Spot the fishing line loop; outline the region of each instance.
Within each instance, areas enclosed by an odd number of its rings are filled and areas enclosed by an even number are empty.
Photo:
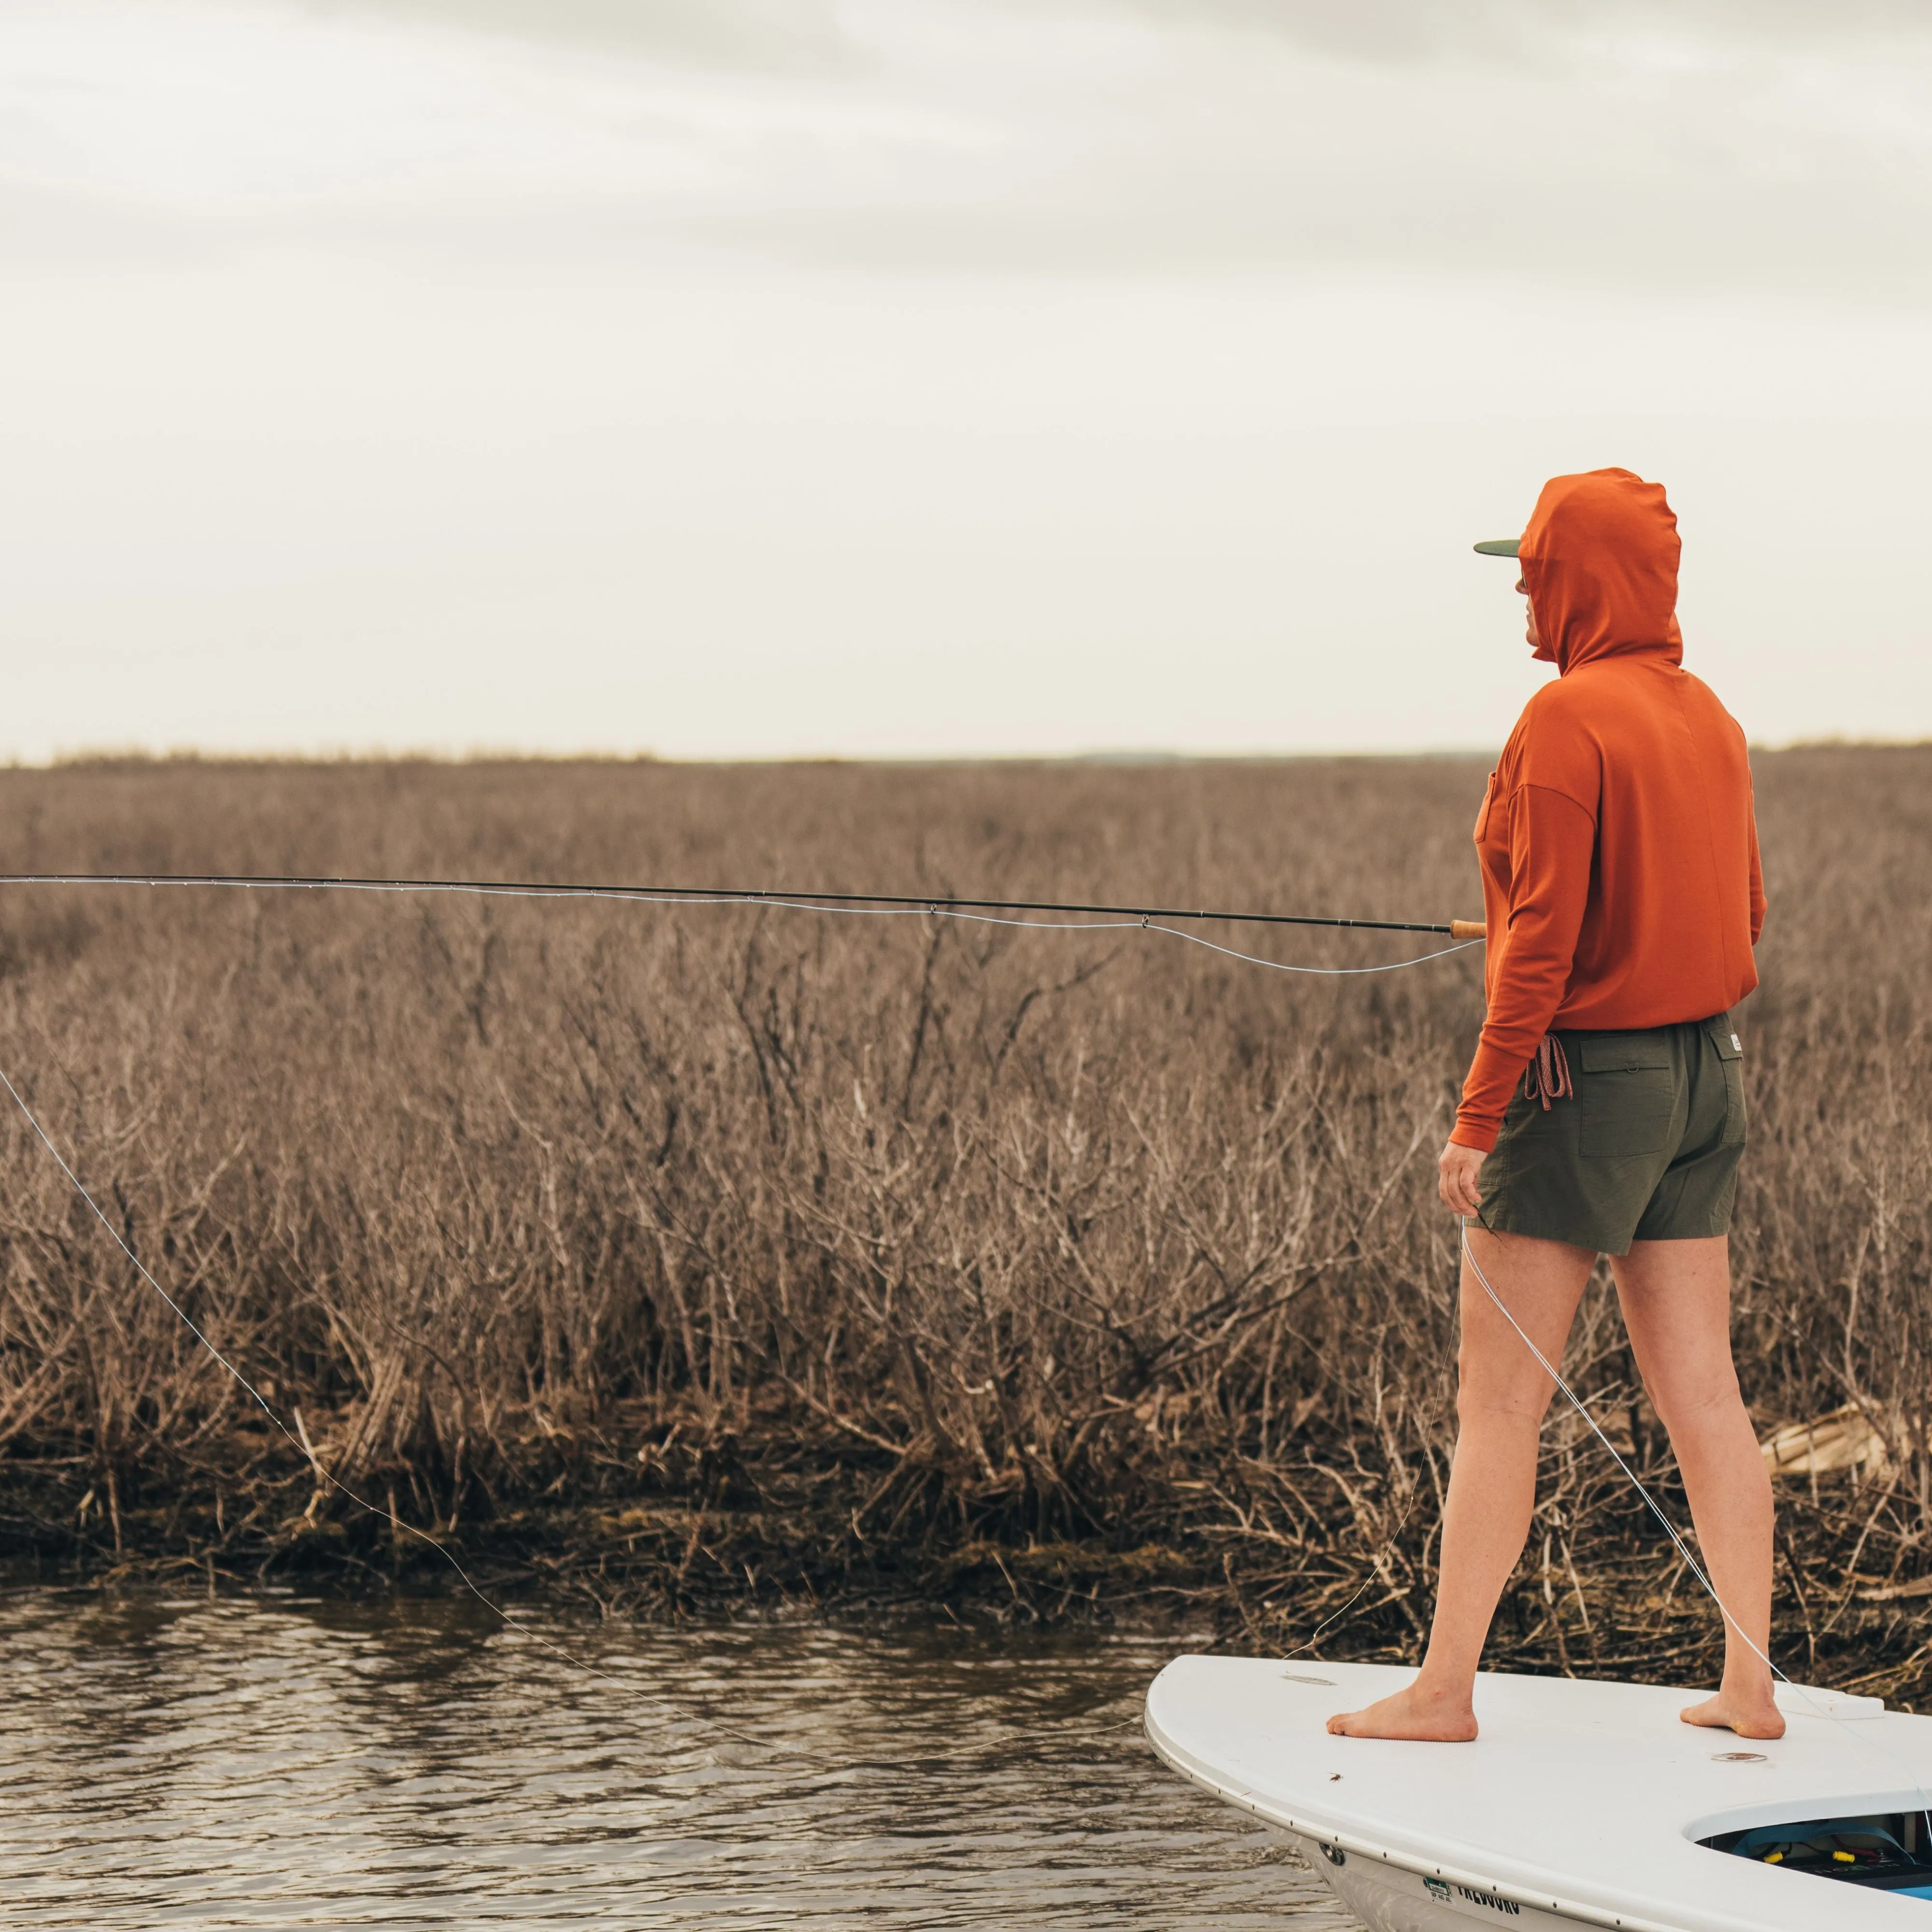
[[[255,890],[436,894],[550,899],[580,898],[672,906],[740,904],[851,916],[941,917],[1010,928],[1064,932],[1138,929],[1186,941],[1228,958],[1280,972],[1322,976],[1350,976],[1405,970],[1484,943],[1466,939],[1412,958],[1360,967],[1326,968],[1285,963],[1229,947],[1155,920],[1175,919],[1448,934],[1448,925],[1018,902],[916,899],[862,895],[820,894],[787,897],[764,892],[616,887],[463,880],[206,874],[20,874],[0,875],[0,885],[90,885],[212,886]],[[52,1139],[2,1067],[0,1083],[73,1188],[145,1282],[327,1485],[361,1510],[434,1549],[448,1563],[464,1587],[509,1628],[601,1682],[632,1688],[522,1622],[487,1595],[444,1543],[357,1493],[328,1468],[160,1282],[102,1209]],[[724,1735],[763,1750],[771,1747],[712,1720],[702,1719]],[[1084,915],[1065,920],[1000,916],[1002,912],[1052,912]],[[670,1700],[650,1700],[681,1716],[694,1715]]]
[[[1340,1608],[1324,1620],[1304,1642],[1282,1655],[1280,1660],[1290,1660],[1315,1648],[1327,1630],[1347,1615],[1374,1581],[1384,1576],[1383,1566],[1390,1552],[1395,1549],[1414,1508],[1419,1488],[1412,1488],[1409,1500],[1393,1531],[1376,1556],[1360,1586]]]

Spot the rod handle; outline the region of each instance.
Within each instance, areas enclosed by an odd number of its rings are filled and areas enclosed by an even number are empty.
[[[1453,940],[1461,941],[1486,939],[1486,928],[1484,922],[1454,920],[1450,923],[1450,932]]]

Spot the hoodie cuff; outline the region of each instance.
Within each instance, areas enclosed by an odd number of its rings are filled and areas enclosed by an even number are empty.
[[[1486,1154],[1493,1150],[1500,1130],[1499,1124],[1478,1124],[1459,1118],[1450,1136],[1450,1143]]]

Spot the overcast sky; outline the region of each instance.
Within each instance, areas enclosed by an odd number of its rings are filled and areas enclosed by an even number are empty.
[[[1923,0],[6,0],[0,25],[0,757],[98,746],[653,751],[674,756],[1477,747],[1496,744],[1534,686],[1508,567],[1472,556],[1472,540],[1517,532],[1546,475],[1619,463],[1667,484],[1684,533],[1687,652],[1756,738],[1932,735],[1932,624],[1919,584],[1932,514],[1932,13]]]

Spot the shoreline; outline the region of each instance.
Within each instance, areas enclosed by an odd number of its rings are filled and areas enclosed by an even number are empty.
[[[1141,1628],[1204,1619],[1220,1646],[1262,1653],[1412,1664],[1418,1658],[1433,1573],[1414,1568],[1432,1526],[1408,1523],[1396,1544],[1370,1550],[1339,1526],[1334,1547],[1307,1552],[1299,1589],[1282,1576],[1278,1553],[1186,1516],[1187,1498],[1213,1486],[1206,1472],[1176,1484],[1164,1526],[1111,1538],[1007,1539],[981,1534],[875,1539],[853,1534],[852,1518],[875,1482],[827,1491],[801,1477],[795,1458],[769,1470],[733,1450],[736,1497],[701,1489],[548,1499],[534,1495],[433,1532],[468,1578],[428,1543],[350,1508],[256,1510],[221,1530],[210,1501],[131,1499],[119,1507],[120,1547],[98,1507],[81,1527],[70,1520],[80,1473],[46,1472],[39,1501],[69,1502],[68,1520],[22,1507],[24,1461],[0,1462],[0,1585],[205,1594],[295,1586],[344,1596],[463,1596],[471,1586],[500,1611],[535,1599],[574,1604],[593,1617],[681,1624],[761,1617],[962,1618],[1004,1624]],[[1532,1547],[1504,1593],[1484,1667],[1536,1674],[1714,1684],[1721,1664],[1721,1631],[1714,1607],[1688,1592],[1669,1549],[1646,1537],[1640,1504],[1595,1547],[1580,1547],[1556,1586]],[[1822,1486],[1820,1503],[1780,1496],[1780,1556],[1806,1555],[1800,1589],[1781,1593],[1777,1630],[1784,1666],[1793,1678],[1884,1697],[1909,1709],[1932,1697],[1924,1603],[1909,1588],[1885,1595],[1875,1575],[1846,1579],[1842,1568],[1858,1520],[1857,1494],[1840,1482]],[[295,1465],[268,1492],[292,1502],[314,1496],[313,1472]],[[1823,1633],[1809,1606],[1834,1593],[1844,1600]],[[1400,1564],[1412,1582],[1388,1588],[1384,1576]]]

